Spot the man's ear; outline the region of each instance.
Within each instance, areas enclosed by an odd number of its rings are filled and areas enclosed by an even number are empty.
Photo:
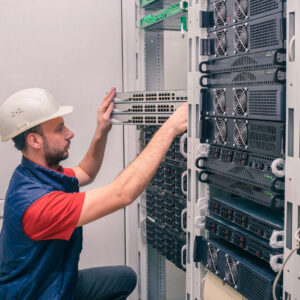
[[[32,148],[36,150],[38,150],[42,148],[42,142],[43,144],[42,138],[39,134],[35,133],[29,133],[26,138],[27,145]]]

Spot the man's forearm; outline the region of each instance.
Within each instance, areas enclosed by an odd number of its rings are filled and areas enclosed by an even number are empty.
[[[139,156],[122,172],[116,180],[116,183],[122,187],[124,193],[128,194],[129,201],[132,201],[138,197],[149,183],[154,175],[161,162],[173,141],[176,135],[175,130],[166,123],[157,131],[157,132]]]
[[[79,186],[85,185],[93,181],[97,174],[102,164],[107,140],[107,135],[111,128],[110,116],[113,109],[113,105],[112,101],[115,95],[115,88],[112,88],[106,95],[97,111],[97,125],[95,133],[90,146],[86,154],[83,159],[78,166],[74,168],[75,173],[77,178],[79,182]]]
[[[88,150],[86,154],[78,166],[93,180],[99,171],[101,167],[103,160],[107,141],[107,137],[108,133],[106,132],[107,133],[103,133],[100,135],[95,135],[93,138]]]
[[[91,190],[86,193],[85,199],[78,225],[81,226],[113,212],[132,203],[143,191],[154,175],[162,160],[176,135],[174,128],[165,123],[161,128],[154,136],[146,147],[138,157],[128,166],[120,174],[111,184]]]

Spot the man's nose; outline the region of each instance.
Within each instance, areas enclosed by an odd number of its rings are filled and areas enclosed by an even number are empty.
[[[65,129],[67,129],[66,138],[68,140],[72,139],[74,136],[74,132],[68,128]]]

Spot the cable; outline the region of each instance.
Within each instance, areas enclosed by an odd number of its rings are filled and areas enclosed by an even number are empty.
[[[297,247],[298,245],[298,249],[300,247],[299,242],[300,244],[300,229],[299,227],[295,233],[295,237],[296,241],[298,243]]]
[[[274,160],[271,165],[272,173],[277,177],[281,178],[285,176],[285,171],[284,166],[285,168],[285,163],[283,159],[282,158],[278,158]]]
[[[291,39],[289,43],[289,48],[288,46],[289,54],[289,59],[290,61],[294,61],[295,59],[295,58],[292,47],[293,47],[293,43],[295,42],[295,37],[296,39],[295,34]]]
[[[295,238],[297,242],[297,247],[292,250],[283,263],[281,268],[276,277],[273,284],[273,300],[277,300],[276,293],[276,287],[278,283],[280,277],[286,264],[295,251],[297,251],[300,247],[300,229],[299,227],[295,233]]]

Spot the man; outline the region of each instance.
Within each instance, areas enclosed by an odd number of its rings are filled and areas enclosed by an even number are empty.
[[[111,127],[110,120],[115,92],[113,87],[103,100],[98,110],[96,130],[89,149],[79,165],[71,169],[63,168],[58,163],[67,158],[73,132],[67,128],[62,117],[74,109],[69,106],[60,106],[49,92],[43,89],[28,89],[15,93],[4,102],[0,109],[0,133],[4,142],[13,138],[16,148],[22,151],[23,156],[22,161],[13,174],[6,194],[3,225],[0,238],[0,299],[95,299],[99,300],[110,299],[126,299],[136,286],[136,274],[129,267],[121,266],[96,268],[78,271],[78,262],[82,244],[82,226],[128,205],[138,197],[151,180],[176,135],[185,131],[187,127],[187,104],[182,105],[161,127],[140,155],[110,184],[83,193],[79,192],[79,187],[86,185],[94,180],[102,164],[108,133]]]

